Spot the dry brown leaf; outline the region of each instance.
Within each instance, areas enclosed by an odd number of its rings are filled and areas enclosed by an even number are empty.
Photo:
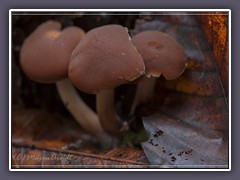
[[[146,168],[150,166],[145,162],[141,162],[144,156],[143,152],[138,150],[128,149],[122,149],[120,148],[114,149],[105,154],[99,155],[101,154],[93,154],[75,151],[67,150],[63,150],[55,148],[50,148],[44,145],[43,147],[34,145],[19,143],[14,143],[13,141],[12,154],[12,168]]]

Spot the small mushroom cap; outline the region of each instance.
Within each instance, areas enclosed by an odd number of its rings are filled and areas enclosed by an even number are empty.
[[[154,77],[158,77],[162,74],[167,80],[175,79],[182,74],[185,69],[187,61],[187,57],[186,56],[184,50],[178,42],[170,36],[164,33],[157,31],[145,31],[133,36],[132,41],[138,51],[142,56],[145,64],[146,70],[146,76],[149,77],[153,76]]]
[[[61,24],[55,21],[50,21],[43,23],[37,27],[35,31],[26,38],[21,49],[20,56],[20,63],[23,70],[28,77],[33,80],[40,82],[49,83],[57,81],[67,77],[68,73],[68,65],[70,58],[72,52],[74,48],[81,39],[84,34],[84,31],[77,27],[68,27],[61,31]]]
[[[93,29],[87,33],[79,43],[73,52],[70,62],[69,67],[69,77],[73,84],[79,89],[87,93],[95,93],[99,92],[103,90],[111,89],[122,84],[132,81],[140,76],[145,73],[145,68],[143,60],[141,56],[136,49],[132,44],[126,28],[122,26],[118,25],[107,25]]]

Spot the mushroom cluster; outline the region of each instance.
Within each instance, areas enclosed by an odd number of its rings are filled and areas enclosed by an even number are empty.
[[[131,116],[139,104],[149,101],[153,95],[156,78],[162,74],[167,80],[174,79],[183,73],[186,66],[186,56],[182,47],[172,38],[168,35],[158,31],[148,31],[142,32],[130,38],[127,28],[120,25],[107,25],[95,28],[86,33],[80,28],[72,26],[61,30],[61,25],[55,21],[47,21],[39,26],[24,42],[20,54],[20,63],[25,74],[31,79],[38,82],[47,83],[51,83],[55,82],[60,96],[64,104],[72,115],[86,131],[97,137],[102,144],[106,144],[106,141],[111,141],[113,136],[118,136],[121,130],[124,126],[123,122],[117,114],[115,110],[114,89],[119,86],[139,79],[139,81],[130,112]],[[86,93],[96,94],[96,112],[93,111],[79,96],[74,87]]]

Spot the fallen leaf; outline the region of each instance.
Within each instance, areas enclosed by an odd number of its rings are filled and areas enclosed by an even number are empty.
[[[149,162],[154,165],[161,165],[162,168],[165,165],[170,165],[168,166],[173,167],[200,168],[228,168],[228,145],[226,137],[226,132],[213,130],[204,128],[200,128],[191,124],[178,119],[159,113],[148,117],[143,118],[145,128],[148,132],[150,137],[148,141],[143,143],[142,146],[147,157]]]
[[[227,98],[225,97],[220,78],[213,54],[211,50],[204,34],[201,30],[197,17],[186,15],[181,15],[183,20],[178,18],[173,16],[171,21],[166,21],[167,17],[157,17],[153,16],[151,22],[144,22],[144,20],[137,22],[135,33],[146,30],[156,30],[155,24],[164,24],[162,30],[172,36],[183,46],[188,57],[188,65],[184,73],[177,80],[167,81],[162,77],[158,79],[155,91],[154,100],[154,104],[148,107],[149,111],[145,109],[141,108],[137,111],[142,112],[144,127],[149,136],[149,140],[141,144],[149,162],[153,165],[158,165],[163,168],[165,167],[192,168],[228,168],[228,128],[229,126]]]

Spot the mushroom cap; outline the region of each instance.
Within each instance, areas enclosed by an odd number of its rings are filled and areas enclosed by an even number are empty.
[[[79,43],[74,50],[70,61],[69,68],[69,78],[76,87],[82,91],[89,93],[95,93],[99,92],[103,90],[111,89],[122,84],[127,83],[134,80],[140,76],[145,73],[145,68],[143,60],[141,56],[131,42],[130,38],[128,34],[127,29],[120,25],[106,25],[93,29],[87,33]]]
[[[68,65],[71,54],[74,48],[81,39],[85,33],[82,29],[73,26],[65,28],[61,32],[61,24],[55,21],[50,20],[43,23],[36,28],[33,33],[28,36],[25,40],[22,46],[20,53],[20,63],[23,70],[28,77],[33,80],[39,82],[49,83],[57,81],[67,77],[68,73]]]
[[[138,51],[142,56],[145,64],[146,72],[146,76],[149,77],[153,76],[154,77],[158,77],[162,74],[168,80],[175,79],[182,74],[185,69],[187,61],[187,58],[185,54],[184,50],[178,42],[170,36],[164,33],[157,31],[144,31],[132,37],[132,43],[134,44]]]

